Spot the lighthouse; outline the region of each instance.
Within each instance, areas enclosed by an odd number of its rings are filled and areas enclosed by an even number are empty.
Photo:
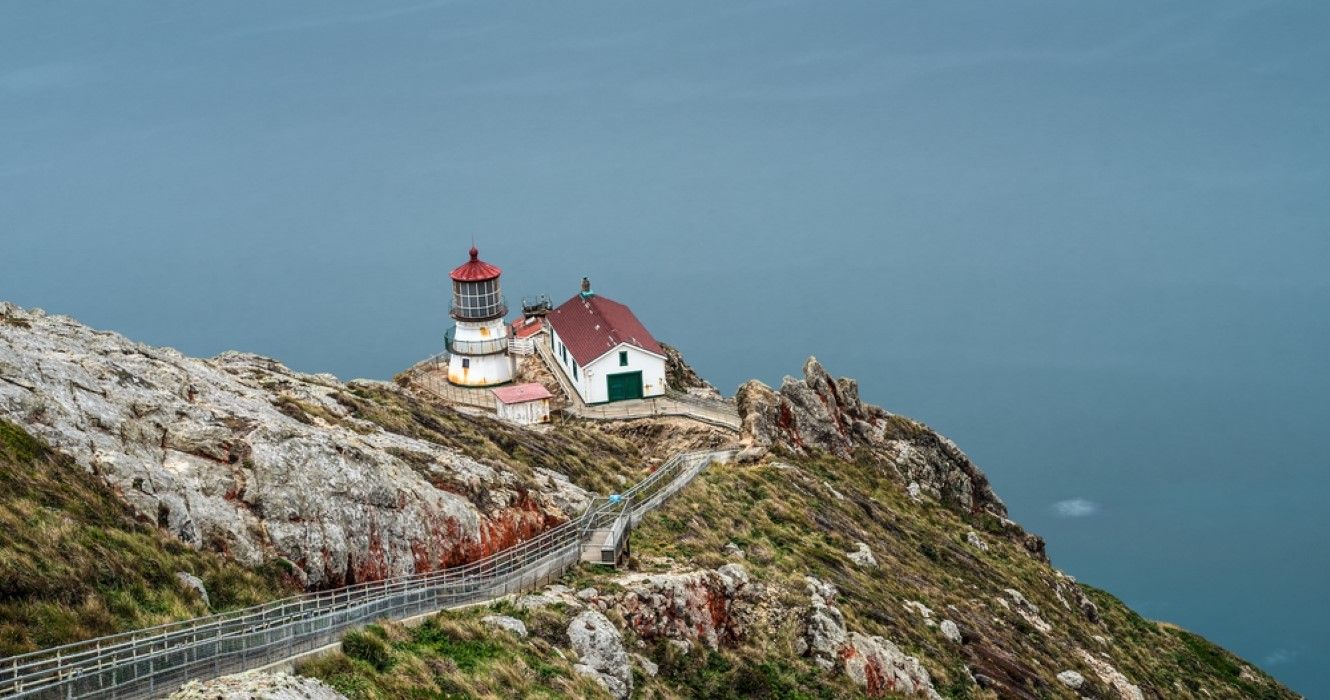
[[[477,248],[473,245],[469,252],[469,261],[454,269],[451,274],[453,293],[450,315],[455,321],[455,327],[445,335],[445,345],[449,355],[448,379],[453,385],[473,387],[491,386],[511,382],[515,370],[508,351],[509,340],[505,320],[507,307],[500,288],[501,268],[480,260]]]

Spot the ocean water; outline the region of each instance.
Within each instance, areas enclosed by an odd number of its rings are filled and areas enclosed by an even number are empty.
[[[463,2],[174,5],[147,3],[83,6],[13,2],[0,31],[0,297],[202,356],[233,348],[271,355],[300,370],[383,378],[442,348],[450,271],[476,241],[484,258],[502,266],[509,300],[542,293],[561,301],[588,275],[599,292],[631,305],[658,337],[681,347],[697,369],[728,393],[749,377],[775,384],[814,354],[834,373],[858,378],[865,399],[925,421],[956,440],[987,472],[1017,520],[1045,537],[1056,566],[1116,594],[1147,616],[1183,625],[1227,646],[1313,698],[1328,694],[1330,534],[1324,503],[1330,477],[1330,142],[1324,129],[1330,109],[1330,6],[1320,3],[1070,6],[1056,2],[938,7],[912,3],[552,4]]]

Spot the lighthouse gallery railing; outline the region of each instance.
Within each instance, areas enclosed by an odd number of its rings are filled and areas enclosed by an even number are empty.
[[[483,602],[550,582],[579,560],[581,546],[591,530],[608,527],[628,516],[633,523],[685,485],[711,462],[731,458],[734,450],[678,454],[621,495],[629,510],[598,497],[580,515],[538,536],[467,565],[293,597],[258,606],[65,645],[0,660],[0,698],[145,698],[163,694],[189,679],[210,678],[275,663],[333,643],[348,629],[384,618],[399,619],[451,607]]]
[[[455,340],[455,328],[450,328],[445,334],[445,346],[450,353],[462,355],[484,355],[505,352],[509,346],[509,338],[505,336],[500,338],[481,340]]]

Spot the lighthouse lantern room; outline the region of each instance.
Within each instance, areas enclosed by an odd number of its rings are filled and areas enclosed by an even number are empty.
[[[508,351],[509,340],[505,320],[507,308],[499,283],[501,269],[479,259],[477,247],[469,250],[470,260],[452,271],[453,296],[450,314],[457,324],[445,335],[445,343],[449,356],[448,378],[450,383],[461,386],[478,387],[497,385],[512,381],[514,373],[512,361]]]

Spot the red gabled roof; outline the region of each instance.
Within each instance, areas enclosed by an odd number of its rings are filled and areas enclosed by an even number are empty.
[[[573,297],[548,314],[547,320],[579,365],[585,366],[622,343],[628,343],[653,354],[664,356],[664,350],[628,307],[602,296],[594,295],[584,298],[580,294]]]
[[[501,268],[478,259],[478,248],[472,246],[469,252],[470,260],[452,271],[450,275],[451,279],[458,281],[472,282],[488,280],[498,278],[501,273]]]
[[[492,392],[500,402],[508,405],[544,399],[552,398],[552,394],[542,385],[538,383],[525,383],[492,389]]]
[[[529,318],[524,317],[516,319],[512,324],[512,334],[514,338],[520,339],[529,337],[539,332],[543,327],[543,323],[541,318],[537,316]]]

